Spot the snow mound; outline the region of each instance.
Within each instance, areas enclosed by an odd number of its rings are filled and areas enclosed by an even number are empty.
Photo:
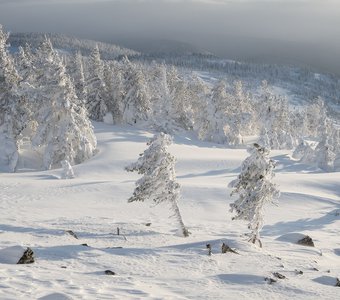
[[[13,247],[8,247],[0,250],[0,263],[5,264],[17,264],[26,249],[27,248],[25,248],[21,246],[11,246]]]

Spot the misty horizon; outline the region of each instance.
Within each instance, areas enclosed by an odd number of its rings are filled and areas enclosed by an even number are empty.
[[[50,32],[61,33],[94,40],[117,43],[126,46],[142,47],[143,42],[162,40],[178,41],[192,45],[198,49],[210,52],[224,58],[260,62],[296,64],[308,66],[324,72],[329,72],[340,75],[340,5],[335,1],[304,0],[276,1],[251,0],[245,1],[187,1],[181,0],[173,1],[139,0],[117,1],[99,1],[83,0],[61,1],[18,0],[14,1],[2,0],[0,4],[0,22],[9,32]]]

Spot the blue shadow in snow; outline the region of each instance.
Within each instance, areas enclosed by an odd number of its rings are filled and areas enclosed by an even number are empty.
[[[254,275],[240,274],[218,274],[220,275],[216,275],[216,278],[226,283],[240,285],[238,284],[244,285],[261,284],[265,284],[265,277],[263,276]]]
[[[335,222],[340,221],[340,216],[336,216],[337,208],[319,218],[311,219],[308,218],[295,220],[296,221],[283,222],[279,222],[272,225],[265,225],[262,230],[261,233],[262,236],[276,236],[299,231],[299,232],[307,230],[318,230],[325,227],[326,225],[331,224]]]
[[[220,170],[206,171],[208,172],[199,173],[193,174],[195,173],[190,173],[185,175],[177,176],[177,178],[183,178],[181,179],[187,178],[202,177],[206,176],[210,176],[225,175],[229,173],[238,173],[240,172],[240,168],[238,168],[234,170],[228,170],[226,169]],[[234,177],[234,175],[229,175],[232,177]]]
[[[288,155],[277,155],[279,156],[270,157],[276,162],[277,168],[273,171],[278,172],[301,172],[303,171],[307,173],[322,173],[321,171],[314,166],[307,165],[291,159]]]

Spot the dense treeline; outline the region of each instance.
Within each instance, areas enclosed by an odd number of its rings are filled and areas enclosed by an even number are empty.
[[[327,115],[325,104],[320,96],[309,100],[309,104],[298,109],[292,108],[285,97],[275,94],[266,81],[262,82],[256,94],[251,94],[242,81],[228,78],[214,81],[204,81],[194,72],[183,71],[162,63],[131,60],[126,56],[116,60],[103,60],[99,46],[95,46],[88,57],[78,51],[74,54],[55,51],[49,38],[45,38],[37,47],[19,47],[19,51],[12,55],[8,50],[8,35],[0,29],[0,117],[1,133],[0,138],[6,150],[4,158],[12,171],[16,169],[22,141],[29,141],[32,147],[42,155],[43,166],[47,169],[59,166],[62,159],[74,164],[80,163],[95,153],[96,142],[89,119],[111,123],[137,125],[169,133],[177,131],[191,131],[201,140],[222,143],[228,146],[236,147],[244,144],[244,137],[251,135],[259,136],[260,143],[273,149],[292,149],[298,145],[296,157],[306,162],[317,162],[319,166],[326,170],[333,170],[339,167],[339,130]],[[304,140],[315,140],[315,145]]]

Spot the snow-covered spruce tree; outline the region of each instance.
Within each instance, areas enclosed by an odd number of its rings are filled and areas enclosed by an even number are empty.
[[[330,139],[326,136],[324,136],[320,142],[318,144],[315,150],[316,162],[318,167],[323,170],[327,172],[330,172],[334,170],[334,161],[336,157],[336,153],[333,152],[332,146],[330,143]]]
[[[308,136],[313,137],[317,137],[321,136],[324,132],[325,125],[327,121],[327,110],[324,101],[321,97],[318,97],[312,100],[312,104],[308,105],[305,111],[305,135]]]
[[[165,64],[157,64],[154,62],[151,66],[149,74],[149,80],[148,84],[152,92],[151,95],[152,110],[151,121],[156,129],[156,130],[161,131],[168,133],[173,132],[173,123],[170,115],[171,111],[172,100],[170,91],[169,82],[168,76],[170,76],[170,72],[168,72]]]
[[[326,172],[330,172],[334,170],[334,161],[336,157],[336,151],[338,151],[337,147],[337,143],[333,133],[335,129],[330,120],[326,119],[325,118],[324,123],[321,127],[323,130],[321,133],[321,139],[317,145],[315,149],[315,159],[318,167]]]
[[[73,164],[78,164],[93,156],[96,146],[96,139],[93,132],[92,126],[88,118],[86,110],[82,101],[77,98],[73,84],[70,78],[66,73],[66,68],[58,54],[53,48],[50,40],[46,39],[38,50],[38,54],[41,73],[38,92],[41,100],[39,109],[36,116],[38,124],[37,130],[32,142],[34,147],[43,151],[43,158],[44,168],[47,169],[60,166],[61,161],[66,160]]]
[[[25,127],[25,120],[26,116],[25,109],[26,107],[21,98],[18,89],[19,87],[20,77],[14,65],[14,60],[7,50],[8,45],[7,44],[8,34],[3,31],[0,24],[0,147],[2,148],[0,154],[0,160],[4,160],[4,162],[8,167],[11,172],[15,171],[18,162],[19,154],[20,135]]]
[[[74,84],[75,90],[78,98],[84,102],[86,105],[87,101],[87,88],[85,79],[84,68],[83,59],[82,55],[80,51],[77,51],[71,58],[71,60],[68,65],[67,68],[68,73],[71,77]]]
[[[291,149],[296,145],[297,141],[293,137],[292,133],[294,129],[290,127],[290,114],[287,99],[280,96],[275,95],[271,90],[266,81],[263,81],[261,88],[262,93],[258,104],[258,108],[259,120],[261,121],[260,130],[261,130],[260,137],[260,141],[267,143],[263,145],[272,149]]]
[[[126,93],[123,102],[123,122],[130,124],[135,124],[141,121],[147,121],[151,112],[150,93],[145,76],[143,73],[141,66],[133,64],[129,62],[125,64],[126,69],[125,72],[124,85]]]
[[[228,143],[228,139],[225,132],[225,128],[227,123],[227,117],[228,107],[227,103],[229,102],[228,98],[232,96],[226,93],[226,85],[225,81],[221,80],[212,88],[211,97],[210,101],[208,104],[206,114],[207,122],[205,127],[204,125],[204,131],[205,132],[201,131],[201,135],[203,138],[205,140],[222,144]]]
[[[207,114],[209,103],[208,104],[209,93],[209,89],[207,85],[198,76],[194,76],[190,83],[190,88],[192,91],[193,96],[192,101],[193,115],[194,121],[193,130],[196,132],[199,139],[204,140],[206,132],[209,125],[207,119]]]
[[[122,124],[123,120],[123,111],[124,109],[123,104],[123,100],[125,96],[123,73],[121,69],[121,64],[117,62],[112,62],[112,73],[110,77],[106,72],[105,80],[105,84],[108,86],[108,90],[113,89],[108,93],[112,94],[109,103],[109,111],[111,111],[112,116],[114,124]],[[111,80],[111,83],[107,82]]]
[[[244,220],[249,222],[248,228],[252,231],[251,232],[249,241],[255,244],[258,243],[261,248],[262,246],[259,233],[263,225],[264,219],[263,212],[265,204],[272,202],[273,198],[279,197],[279,192],[276,186],[272,181],[273,176],[274,162],[269,157],[269,150],[255,143],[254,146],[249,150],[250,155],[242,164],[241,172],[236,180],[232,181],[228,186],[233,188],[231,195],[238,194],[239,198],[230,205],[231,211],[237,213],[233,220]]]
[[[250,95],[244,91],[243,85],[241,81],[234,81],[234,90],[232,94],[227,96],[225,105],[228,107],[225,113],[225,117],[227,121],[224,130],[226,134],[229,145],[237,146],[238,145],[243,144],[243,135],[254,134],[254,128],[253,128],[255,112],[253,111],[252,104],[250,99]]]
[[[172,142],[171,136],[163,133],[159,133],[152,138],[147,144],[149,146],[135,163],[133,163],[125,168],[129,172],[137,171],[139,174],[143,174],[143,177],[136,182],[136,187],[132,196],[127,202],[142,201],[152,201],[156,204],[162,203],[164,202],[170,204],[172,210],[180,226],[183,235],[187,237],[189,233],[183,222],[178,205],[178,201],[180,197],[180,185],[176,182],[175,169],[174,170],[175,158],[168,152],[167,148]]]
[[[188,81],[181,77],[177,69],[172,66],[167,73],[167,85],[169,89],[170,97],[170,103],[165,103],[169,117],[169,121],[172,125],[172,129],[175,130],[177,129],[192,130],[193,126],[193,115],[192,102],[193,96]]]
[[[104,79],[104,66],[100,56],[98,44],[91,53],[90,57],[89,57],[86,82],[87,88],[87,108],[89,113],[90,119],[98,121],[102,121],[108,110],[107,107],[106,91]]]

